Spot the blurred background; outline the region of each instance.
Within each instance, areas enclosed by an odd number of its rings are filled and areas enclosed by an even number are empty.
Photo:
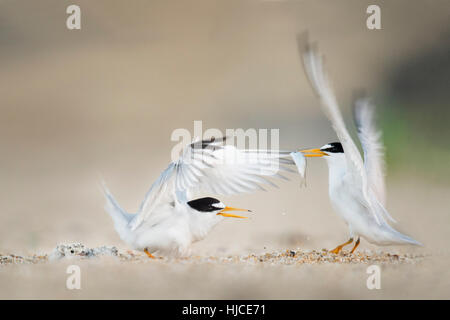
[[[450,297],[450,278],[445,264],[449,262],[450,120],[449,100],[450,53],[449,0],[419,1],[380,1],[382,30],[368,30],[366,9],[373,1],[358,0],[332,1],[271,0],[211,1],[76,1],[81,8],[81,30],[68,30],[66,9],[73,1],[3,1],[0,7],[0,252],[25,255],[50,252],[58,243],[81,242],[90,247],[110,245],[126,248],[114,231],[112,222],[104,210],[99,181],[103,178],[124,208],[134,213],[151,184],[168,164],[172,147],[171,134],[177,128],[193,129],[193,120],[203,120],[203,128],[280,129],[280,148],[287,149],[317,147],[337,139],[306,80],[297,50],[296,35],[307,30],[326,58],[327,66],[348,125],[354,134],[350,113],[354,90],[364,89],[374,98],[387,152],[388,209],[399,222],[397,228],[425,244],[424,248],[382,248],[402,252],[424,252],[440,258],[422,268],[413,267],[401,276],[422,279],[421,285],[393,281],[392,289],[371,297],[395,298],[402,297]],[[153,266],[134,266],[136,272],[128,272],[125,265],[110,266],[107,273],[101,266],[89,264],[91,274],[110,276],[91,283],[90,289],[74,294],[64,289],[65,268],[50,266],[9,266],[0,268],[0,298],[260,298],[361,297],[363,291],[346,290],[352,266],[339,269],[265,270],[235,270],[225,291],[203,285],[192,287],[205,275],[223,284],[223,271],[208,271],[202,266],[199,274]],[[328,200],[326,163],[318,159],[308,163],[308,187],[301,190],[296,176],[275,191],[222,199],[230,205],[252,209],[256,212],[250,221],[224,221],[206,239],[193,246],[193,253],[201,255],[218,255],[258,253],[285,248],[317,249],[333,247],[347,238],[346,226],[332,210]],[[347,282],[337,283],[335,288],[323,283],[308,292],[296,290],[297,286],[314,285],[315,276],[322,278],[322,272],[340,274]],[[363,242],[362,249],[380,250]],[[153,286],[147,287],[144,277],[151,277]],[[400,269],[389,270],[397,280]],[[180,280],[186,280],[187,291]]]

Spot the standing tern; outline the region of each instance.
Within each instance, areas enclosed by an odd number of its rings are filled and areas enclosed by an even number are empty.
[[[351,252],[352,254],[359,245],[361,236],[372,244],[383,245],[406,244],[422,245],[417,241],[397,231],[388,224],[386,219],[395,222],[385,208],[384,159],[384,152],[381,140],[381,132],[377,130],[374,121],[374,107],[366,97],[356,101],[354,109],[354,116],[358,132],[358,136],[364,152],[364,162],[357,147],[347,131],[334,94],[323,68],[322,58],[313,48],[308,48],[303,55],[303,61],[306,73],[313,88],[320,99],[324,112],[329,119],[340,141],[327,144],[318,149],[300,150],[306,157],[325,157],[329,170],[329,194],[332,205],[337,213],[344,219],[348,226],[351,239],[330,251],[338,254],[344,246],[351,244],[356,236],[356,242]]]
[[[261,185],[271,185],[277,187],[269,178],[288,179],[278,172],[283,171],[294,172],[287,166],[295,163],[289,158],[289,152],[268,150],[264,151],[240,150],[230,145],[223,145],[225,138],[213,139],[194,142],[186,147],[178,160],[170,163],[168,167],[152,185],[136,214],[131,214],[122,209],[103,183],[106,200],[105,209],[113,219],[115,229],[122,240],[134,249],[143,251],[152,259],[155,252],[173,255],[184,256],[189,254],[190,245],[194,242],[204,239],[214,226],[227,217],[238,218],[247,218],[242,216],[231,214],[230,211],[250,211],[250,210],[228,207],[217,199],[210,197],[192,199],[192,195],[198,192],[204,192],[212,194],[229,195],[250,192],[258,190],[265,190]]]

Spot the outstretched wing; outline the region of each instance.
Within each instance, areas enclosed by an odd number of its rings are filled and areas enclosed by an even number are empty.
[[[185,201],[186,195],[186,191],[194,186],[199,182],[199,177],[203,175],[203,171],[207,166],[204,160],[210,157],[213,150],[212,148],[217,142],[211,139],[210,141],[205,141],[193,142],[184,149],[182,155],[177,161],[171,162],[154,183],[146,194],[144,199],[136,215],[129,225],[133,231],[144,221],[151,219],[150,223],[156,223],[172,212],[171,210],[162,210],[169,204],[175,206],[177,202]]]
[[[356,125],[358,130],[358,134],[364,154],[364,163],[369,186],[374,192],[379,202],[384,206],[386,202],[385,187],[385,183],[384,179],[385,175],[384,148],[381,139],[381,132],[376,127],[374,116],[374,107],[368,98],[360,98],[355,101],[354,108],[354,116]]]
[[[356,185],[360,185],[362,189],[362,193],[364,198],[363,204],[372,212],[378,224],[382,222],[382,216],[373,208],[371,199],[369,195],[368,182],[367,175],[361,155],[353,140],[347,130],[335,96],[323,66],[323,59],[314,48],[308,47],[303,54],[303,61],[305,70],[311,84],[321,102],[323,109],[338,137],[343,147],[346,156],[348,168]]]
[[[130,223],[131,230],[135,230],[143,221],[151,219],[152,223],[160,219],[162,214],[155,211],[167,212],[168,215],[171,210],[157,210],[169,203],[185,203],[190,194],[197,192],[206,192],[221,195],[228,195],[251,192],[257,190],[264,190],[263,184],[277,186],[266,177],[287,179],[278,172],[283,171],[294,171],[286,166],[294,163],[288,157],[290,152],[276,151],[247,150],[242,151],[230,145],[223,145],[225,138],[193,142],[185,148],[181,157],[175,162],[170,163],[168,167],[154,183],[147,193],[138,213]]]
[[[305,69],[310,82],[321,102],[324,112],[330,121],[344,149],[350,171],[354,174],[354,179],[362,183],[365,190],[367,184],[367,180],[363,161],[360,152],[349,134],[347,130],[335,96],[323,67],[323,59],[314,49],[308,48],[303,55],[303,60]]]
[[[222,195],[230,195],[242,193],[248,193],[260,190],[265,190],[263,185],[269,185],[277,187],[269,178],[278,178],[287,180],[287,178],[280,173],[283,172],[296,172],[287,166],[295,163],[289,157],[289,152],[285,151],[255,150],[240,150],[231,145],[227,145],[213,153],[214,157],[205,160],[209,166],[203,171],[204,175],[200,177],[199,182],[192,188],[188,191],[195,192],[204,192]]]
[[[376,127],[374,113],[374,107],[368,98],[360,98],[355,101],[354,108],[354,116],[356,125],[358,130],[358,134],[364,154],[364,163],[367,176],[369,192],[369,198],[374,209],[378,215],[388,219],[393,222],[396,222],[385,208],[386,203],[385,178],[384,148],[381,140],[382,134]]]

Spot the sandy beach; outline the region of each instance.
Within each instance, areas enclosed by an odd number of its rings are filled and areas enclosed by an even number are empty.
[[[329,208],[327,201],[319,201],[326,193],[319,178],[319,182],[310,181],[308,189],[300,190],[293,181],[289,187],[284,186],[297,201],[305,201],[304,213],[298,212],[292,202],[280,209],[276,200],[257,208],[251,221],[226,221],[216,227],[209,237],[193,246],[192,257],[182,259],[163,257],[153,260],[141,252],[129,251],[112,230],[112,223],[99,207],[98,216],[99,224],[103,223],[102,229],[110,237],[108,241],[88,241],[90,234],[99,229],[92,225],[76,237],[88,248],[95,248],[96,243],[113,247],[118,250],[99,256],[86,256],[78,251],[48,262],[48,256],[56,249],[50,246],[45,250],[22,250],[23,257],[29,261],[14,257],[0,265],[1,298],[8,299],[24,298],[103,299],[345,299],[440,299],[449,297],[450,289],[448,265],[450,254],[441,244],[448,242],[447,223],[448,215],[442,211],[429,209],[429,203],[437,203],[448,189],[414,187],[414,183],[404,184],[390,183],[390,191],[398,196],[389,202],[395,212],[401,229],[425,244],[423,248],[403,247],[380,247],[372,246],[363,241],[356,254],[350,255],[348,249],[340,256],[323,251],[337,245],[346,235],[345,226]],[[381,267],[381,290],[369,290],[366,285],[367,267],[376,264]],[[79,266],[81,271],[81,290],[66,289],[67,267],[74,264]],[[313,215],[304,214],[316,206],[313,201],[305,202],[307,198],[317,200],[324,208]],[[252,200],[235,198],[241,204],[249,202],[258,204],[258,196],[254,195]],[[14,253],[2,251],[2,258]],[[412,191],[416,196],[417,202],[411,200]],[[417,217],[413,220],[407,217],[413,214]],[[428,200],[421,202],[421,197]]]

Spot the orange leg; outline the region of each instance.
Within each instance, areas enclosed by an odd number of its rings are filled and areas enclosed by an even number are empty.
[[[353,253],[359,245],[360,243],[360,239],[359,236],[352,250],[351,249],[351,253]]]
[[[332,253],[339,254],[339,253],[342,249],[345,246],[352,243],[353,242],[353,238],[350,238],[348,241],[338,246],[334,249],[330,251]]]
[[[145,254],[146,253],[149,258],[156,259],[147,249],[146,247],[144,250]]]

